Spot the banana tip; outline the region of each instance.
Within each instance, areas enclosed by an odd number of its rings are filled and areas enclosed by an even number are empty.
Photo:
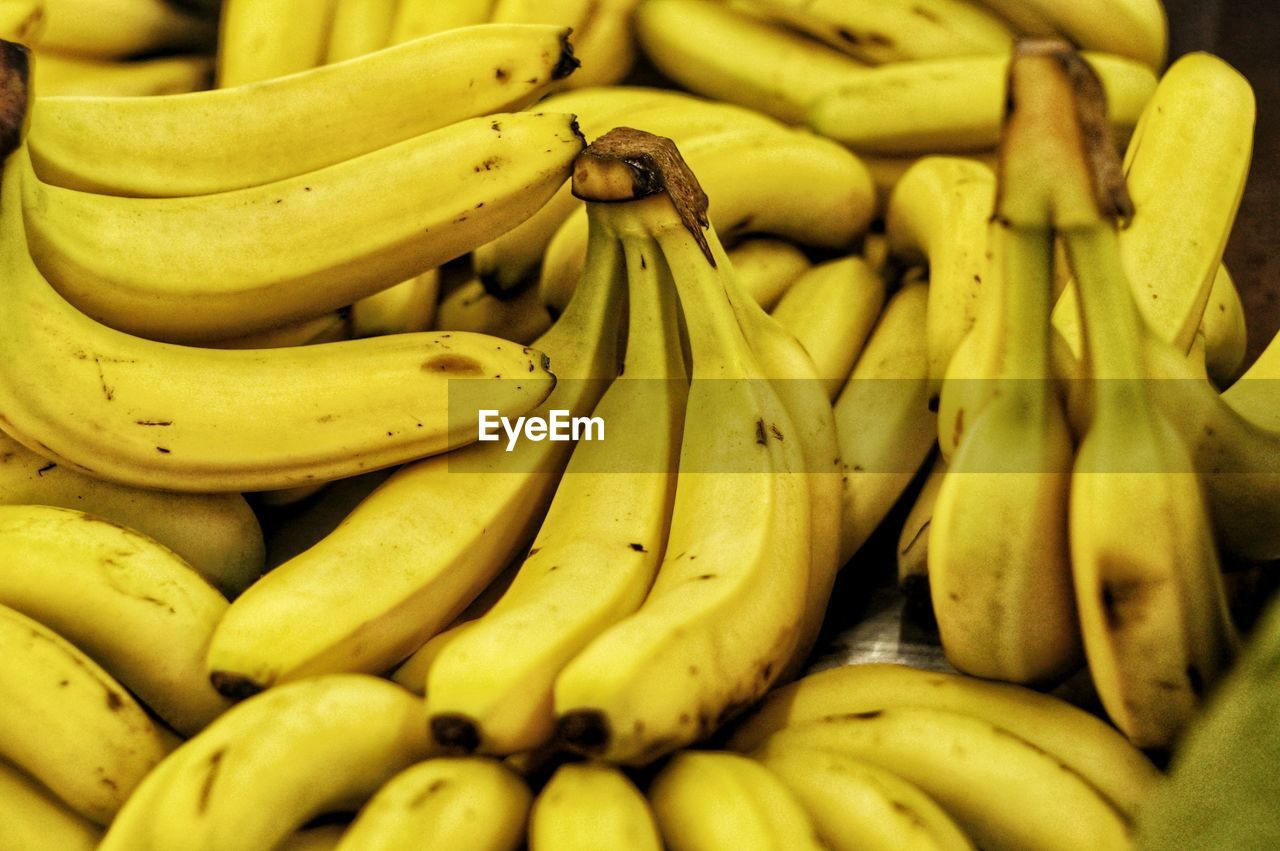
[[[585,709],[572,711],[561,716],[557,724],[557,737],[567,746],[574,751],[587,755],[598,755],[606,749],[611,739],[609,723],[603,712],[593,709]]]
[[[560,80],[568,77],[581,66],[581,61],[575,56],[570,38],[572,32],[572,28],[567,28],[564,32],[561,39],[561,51],[558,60],[551,73],[552,80]]]
[[[223,671],[214,670],[210,675],[210,681],[216,691],[232,700],[239,701],[253,696],[265,690],[266,686],[244,675]]]
[[[473,720],[459,714],[440,714],[432,716],[429,725],[432,736],[441,747],[450,752],[468,754],[475,752],[480,742],[479,730]]]

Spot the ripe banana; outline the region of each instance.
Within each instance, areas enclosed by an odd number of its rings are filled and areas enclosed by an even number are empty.
[[[876,65],[907,60],[999,53],[1006,53],[1012,47],[1014,35],[1001,19],[980,6],[957,0],[777,0],[750,0],[745,4],[767,18],[805,33],[863,62]]]
[[[87,476],[50,461],[32,452],[0,431],[0,505],[34,504],[83,510],[137,530],[172,550],[227,597],[234,597],[262,572],[265,557],[262,531],[250,507],[239,494],[187,495],[130,487]]]
[[[867,68],[852,58],[716,0],[644,0],[635,9],[636,36],[648,59],[668,78],[701,95],[745,105],[792,124],[803,123],[811,105],[823,95],[847,81],[858,79]]]
[[[309,345],[346,340],[352,337],[351,308],[341,308],[316,317],[297,321],[276,327],[218,340],[209,344],[210,348],[231,349],[262,349]]]
[[[516,110],[538,97],[553,80],[572,72],[574,65],[563,27],[489,26],[444,34],[301,73],[245,86],[171,97],[141,97],[105,100],[84,97],[38,98],[31,111],[30,148],[38,177],[61,187],[118,195],[170,197],[208,194],[252,187],[321,169],[476,116]]]
[[[87,58],[114,59],[162,53],[208,50],[214,45],[217,25],[207,17],[191,14],[164,0],[41,0],[42,18],[28,44],[46,50],[68,53]]]
[[[292,834],[276,847],[277,851],[334,851],[347,827],[346,823],[322,824],[316,826],[304,828]]]
[[[582,27],[592,10],[593,2],[589,0],[495,0],[489,17],[491,21],[505,23],[526,23],[555,24],[568,27],[576,31]]]
[[[575,53],[582,63],[582,71],[566,80],[566,86],[570,89],[589,86],[612,86],[627,77],[635,63],[638,51],[634,36],[632,18],[638,0],[596,0],[581,30],[575,31]]]
[[[217,59],[217,82],[220,87],[227,88],[288,75],[324,64],[336,0],[313,0],[301,6],[289,0],[224,0],[220,18]]]
[[[803,273],[812,268],[812,263],[802,250],[789,241],[762,237],[744,240],[728,250],[728,255],[735,271],[739,285],[761,308],[770,311]]]
[[[896,556],[898,583],[899,588],[910,602],[929,601],[930,597],[928,577],[928,553],[929,533],[938,494],[947,472],[947,461],[939,454],[935,458],[905,519],[899,535]]]
[[[1218,387],[1225,388],[1233,383],[1244,369],[1248,341],[1246,319],[1240,293],[1225,266],[1220,266],[1215,275],[1201,325],[1204,334],[1205,366],[1210,377]]]
[[[101,837],[101,829],[69,809],[23,772],[0,760],[0,822],[5,826],[0,845],[9,851],[34,851],[41,848],[59,849],[59,851],[94,851]]]
[[[366,851],[373,848],[388,851],[454,851],[459,848],[477,851],[514,851],[521,845],[532,796],[525,781],[497,761],[479,757],[437,757],[414,764],[389,779],[365,805],[337,845],[337,851]]]
[[[345,476],[440,452],[476,438],[477,417],[462,413],[483,407],[525,412],[547,396],[554,382],[540,355],[485,336],[408,335],[311,347],[234,351],[187,348],[138,339],[95,323],[62,300],[34,266],[27,250],[20,209],[19,151],[6,164],[0,218],[0,263],[8,288],[7,308],[0,323],[0,425],[13,437],[63,467],[126,484],[182,491],[220,492],[275,489]],[[462,382],[452,378],[508,375],[508,381]]]
[[[833,406],[843,470],[842,563],[854,555],[882,522],[920,469],[936,440],[936,417],[929,407],[928,368],[924,338],[928,290],[925,283],[913,283],[900,290],[889,301]]]
[[[420,701],[393,683],[361,675],[331,675],[284,686],[237,705],[176,750],[141,783],[107,831],[100,851],[147,851],[178,848],[233,849],[274,847],[316,814],[354,808],[399,771],[428,755]]]
[[[63,508],[0,505],[0,550],[7,554],[0,575],[0,603],[46,625],[91,656],[180,734],[192,735],[229,706],[211,687],[204,671],[204,654],[215,624],[227,608],[226,600],[174,554],[143,535],[93,515]]]
[[[660,851],[663,846],[654,815],[647,801],[630,779],[617,768],[603,763],[583,762],[560,765],[534,801],[529,818],[528,840],[530,851],[589,851],[602,848],[627,849],[631,851]]]
[[[811,129],[845,144],[859,152],[894,155],[984,151],[993,148],[998,140],[1003,108],[1003,84],[1009,61],[1008,54],[893,63],[844,78],[835,90],[816,100],[806,119]],[[1101,76],[1106,89],[1109,118],[1113,134],[1122,142],[1128,138],[1156,87],[1156,79],[1150,68],[1134,60],[1109,54],[1089,53],[1085,56]]]
[[[0,39],[29,46],[37,39],[43,25],[45,0],[0,0]]]
[[[1022,687],[958,675],[919,670],[899,665],[869,664],[831,668],[774,691],[732,734],[728,746],[741,752],[756,749],[777,731],[831,718],[867,716],[901,707],[920,707],[977,718],[1006,731],[1056,759],[1102,793],[1125,817],[1130,819],[1161,777],[1149,760],[1106,722],[1062,700]]]
[[[676,480],[675,472],[686,399],[686,382],[673,282],[664,278],[660,257],[641,240],[620,231],[631,225],[626,215],[614,217],[609,203],[586,207],[612,237],[622,241],[629,295],[627,344],[622,373],[607,389],[592,413],[606,424],[605,440],[578,443],[528,555],[508,590],[491,609],[437,655],[426,677],[427,711],[436,741],[447,748],[506,755],[548,743],[556,732],[552,690],[556,676],[579,651],[604,630],[636,610],[644,600],[664,552]]]
[[[356,338],[425,331],[433,327],[437,312],[440,284],[439,269],[433,269],[379,292],[356,301],[351,307],[350,320],[352,336]]]
[[[1060,34],[1082,49],[1111,52],[1143,62],[1157,72],[1164,67],[1167,52],[1168,28],[1163,5],[1159,0],[1086,0],[1069,3],[1056,2],[1052,0],[980,0],[984,4],[1018,24],[1025,34],[1048,36]]]
[[[440,301],[433,328],[440,331],[457,330],[496,335],[518,342],[528,343],[539,337],[551,327],[553,319],[543,302],[536,286],[526,285],[522,290],[506,292],[500,297],[489,292],[481,279],[472,279],[450,293]]]
[[[0,692],[6,696],[0,703],[0,756],[32,776],[74,811],[100,826],[108,824],[140,781],[175,745],[174,737],[157,724],[119,683],[82,652],[42,624],[0,604]]]
[[[201,55],[168,56],[128,61],[101,60],[37,50],[34,54],[35,83],[34,88],[39,97],[75,96],[118,97],[175,95],[207,89],[212,77],[213,63],[209,57]]]
[[[236,601],[215,632],[208,663],[222,690],[240,694],[316,673],[350,670],[380,673],[398,663],[451,621],[531,540],[570,453],[568,443],[522,440],[508,453],[503,442],[478,443],[455,453],[404,466],[372,493],[331,533],[314,546],[268,573]],[[621,311],[621,251],[607,234],[596,233],[581,294],[537,344],[556,364],[557,387],[533,416],[545,417],[550,410],[568,410],[572,416],[587,416],[617,371],[618,322]]]
[[[824,847],[804,809],[780,779],[760,764],[741,755],[718,751],[683,751],[672,758],[652,782],[649,797],[666,846],[674,851],[711,851],[728,848],[757,849],[765,851],[815,851]]]
[[[767,748],[752,755],[782,780],[808,813],[822,842],[833,851],[892,850],[905,848],[971,851],[973,845],[952,818],[935,802],[916,787],[890,771],[840,753],[799,747],[793,749]]]
[[[885,281],[859,257],[851,256],[820,264],[799,276],[780,299],[771,313],[775,320],[798,340],[812,359],[819,379],[833,401],[844,385],[885,303]]]
[[[391,31],[391,43],[396,44],[451,30],[470,27],[488,22],[495,0],[451,0],[445,3],[438,0],[398,0],[396,12]]]
[[[36,264],[64,297],[89,315],[123,331],[186,344],[273,327],[343,306],[460,255],[527,217],[555,192],[584,143],[571,115],[516,112],[470,119],[317,171],[246,189],[188,198],[124,198],[66,189],[41,182],[23,157],[11,172],[21,177],[29,246]],[[432,180],[406,180],[407,174],[431,174]]]
[[[325,63],[335,63],[367,54],[382,49],[390,44],[391,31],[399,0],[335,0],[332,22],[325,54]]]
[[[839,753],[897,774],[937,802],[981,848],[997,851],[1031,851],[1035,849],[1120,849],[1132,847],[1129,828],[1123,816],[1084,776],[1013,732],[979,719],[935,708],[898,707],[869,712],[837,715],[783,729],[770,736],[762,745],[766,754],[804,748]],[[1064,811],[1073,814],[1069,821],[1062,818]]]

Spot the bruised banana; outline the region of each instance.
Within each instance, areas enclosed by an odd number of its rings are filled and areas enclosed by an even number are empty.
[[[536,798],[529,815],[528,841],[530,851],[589,851],[602,848],[627,849],[631,851],[659,851],[663,847],[654,815],[646,799],[627,776],[616,767],[597,762],[579,762],[560,765]]]

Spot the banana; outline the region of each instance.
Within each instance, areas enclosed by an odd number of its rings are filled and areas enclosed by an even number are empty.
[[[772,310],[790,287],[798,280],[803,273],[812,268],[812,263],[802,250],[789,241],[762,237],[744,240],[728,250],[728,255],[736,273],[739,286],[758,304],[767,311]]]
[[[501,23],[524,23],[555,24],[568,27],[576,31],[580,29],[587,20],[595,4],[590,0],[494,0],[490,21]]]
[[[217,59],[217,82],[220,87],[227,88],[287,75],[319,66],[324,63],[337,0],[313,0],[301,6],[288,0],[224,0],[220,18]]]
[[[849,248],[869,224],[874,211],[874,191],[868,173],[855,156],[834,143],[797,131],[740,129],[688,141],[679,149],[711,200],[711,223],[724,240],[734,240],[748,234],[768,233],[809,246],[833,249]],[[579,209],[563,223],[547,247],[538,284],[547,303],[555,308],[565,302],[580,272],[586,233],[586,215]]]
[[[1056,759],[1099,791],[1127,818],[1131,818],[1161,778],[1155,766],[1117,731],[1099,718],[1058,698],[1018,686],[981,680],[961,675],[919,670],[899,665],[869,664],[834,668],[810,675],[775,692],[731,734],[729,748],[748,752],[761,746],[772,734],[789,727],[799,727],[828,718],[867,716],[901,707],[920,707],[977,718],[1006,731]]]
[[[41,506],[0,506],[0,549],[6,553],[4,569],[0,571],[0,603],[38,621],[69,640],[102,665],[178,732],[190,736],[229,706],[209,685],[203,666],[205,650],[213,628],[228,606],[226,600],[176,555],[141,534],[98,517],[73,510]]]
[[[271,571],[236,601],[215,632],[207,662],[224,689],[239,694],[315,673],[347,670],[381,672],[398,663],[444,627],[530,542],[570,454],[566,442],[521,440],[510,453],[502,442],[479,443],[455,453],[404,466],[359,504],[336,529],[312,547]],[[536,342],[556,365],[557,387],[533,416],[547,417],[549,410],[568,410],[571,416],[587,416],[616,372],[622,255],[614,240],[598,232],[581,292],[553,327]]]
[[[43,26],[45,6],[44,0],[0,0],[0,38],[28,46],[37,39]]]
[[[390,41],[393,45],[450,30],[469,27],[489,22],[495,0],[451,0],[445,3],[438,0],[398,0],[395,16],[392,24]]]
[[[896,555],[898,586],[909,601],[929,601],[928,560],[929,533],[938,494],[947,472],[947,460],[939,454],[935,458],[916,496],[900,530]]]
[[[317,826],[304,828],[294,833],[277,846],[278,851],[333,851],[338,845],[347,827],[343,822],[335,824],[322,824]]]
[[[35,851],[52,848],[62,851],[94,851],[101,837],[101,829],[69,809],[24,773],[0,760],[0,820],[4,825],[4,834],[0,838],[0,847],[7,851]]]
[[[19,160],[30,249],[36,264],[66,299],[100,321],[124,331],[186,344],[268,328],[316,315],[381,290],[470,250],[528,216],[554,193],[583,143],[571,115],[517,112],[470,119],[318,171],[251,188],[191,198],[125,198],[66,189],[41,182],[24,159]],[[414,173],[432,174],[430,182],[404,179]]]
[[[1044,36],[1063,35],[1080,48],[1087,50],[1107,51],[1143,62],[1157,72],[1164,67],[1168,46],[1168,27],[1163,4],[1158,0],[1087,0],[1081,2],[1063,3],[1052,0],[981,0],[981,4],[991,8],[1016,24],[1024,34]]]
[[[856,851],[878,849],[972,849],[973,845],[951,817],[918,788],[889,771],[839,753],[799,747],[794,749],[768,748],[752,755],[784,782],[808,813],[823,844],[834,851]]]
[[[517,110],[538,97],[553,80],[571,72],[574,65],[563,28],[495,25],[443,34],[293,75],[244,86],[185,95],[112,99],[41,97],[31,107],[30,147],[37,175],[46,182],[67,188],[120,195],[170,197],[208,194],[253,187],[321,169],[476,116]]]
[[[757,10],[765,17],[799,30],[863,62],[875,65],[898,61],[1009,52],[1014,40],[1013,34],[999,18],[980,6],[955,0],[749,0],[748,7]]]
[[[506,292],[500,297],[489,292],[480,279],[472,279],[442,299],[435,318],[434,328],[439,331],[456,330],[496,335],[518,342],[528,343],[539,337],[551,327],[553,319],[543,302],[536,286],[526,285],[522,290]]]
[[[325,314],[279,326],[215,341],[210,344],[210,348],[229,349],[261,349],[311,345],[346,340],[352,337],[352,309],[341,308]]]
[[[217,25],[206,17],[191,14],[164,0],[42,0],[43,16],[30,44],[43,50],[62,52],[88,58],[112,59],[171,52],[208,50],[214,45]]]
[[[770,736],[761,746],[767,754],[803,748],[839,753],[891,772],[914,785],[939,804],[982,849],[1030,851],[1034,849],[1120,849],[1132,847],[1129,827],[1122,814],[1081,774],[1013,732],[979,719],[935,708],[897,707],[870,712],[838,715],[783,729]],[[1062,818],[1064,811],[1072,814],[1070,821]]]
[[[650,801],[667,848],[673,851],[711,851],[730,848],[748,848],[763,851],[815,851],[824,847],[804,809],[780,779],[760,764],[741,755],[717,751],[684,751],[674,756],[654,779],[649,790]]]
[[[929,294],[926,284],[916,283],[904,287],[890,299],[835,402],[834,413],[843,468],[842,537],[841,562],[847,562],[879,526],[924,463],[936,439],[936,417],[929,408],[928,367],[923,335]]]
[[[337,846],[337,851],[398,851],[450,851],[463,848],[476,851],[514,851],[521,845],[532,796],[523,780],[498,762],[482,757],[439,757],[416,763],[388,780],[364,806]]]
[[[213,65],[209,57],[201,55],[167,56],[128,61],[98,60],[37,50],[34,53],[35,89],[39,97],[60,96],[105,96],[116,97],[173,95],[206,90],[211,80]]]
[[[1248,336],[1245,313],[1240,294],[1225,266],[1220,266],[1217,270],[1201,324],[1203,330],[1207,373],[1217,386],[1224,388],[1232,384],[1244,368],[1248,345]]]
[[[634,66],[638,51],[633,32],[632,15],[638,0],[597,0],[581,29],[575,32],[575,54],[582,62],[581,71],[566,80],[565,85],[570,89],[591,86],[612,86],[626,78]]]
[[[997,145],[1003,109],[1003,83],[1009,61],[1008,54],[900,62],[864,71],[841,80],[837,89],[817,99],[807,114],[807,122],[814,131],[843,143],[861,153],[896,155],[985,151]],[[1085,57],[1101,76],[1106,90],[1111,131],[1121,142],[1127,139],[1156,88],[1156,78],[1150,68],[1135,60],[1103,53],[1085,53]]]
[[[83,510],[137,530],[170,549],[199,572],[225,596],[234,597],[263,571],[265,555],[263,534],[255,515],[240,494],[187,495],[130,487],[87,476],[50,461],[32,452],[0,431],[0,505],[36,504]]]
[[[632,221],[624,238],[645,246],[645,256],[665,265],[676,283],[694,360],[667,548],[654,585],[641,608],[597,637],[557,676],[554,699],[560,738],[573,749],[620,763],[643,763],[707,734],[724,719],[767,690],[793,655],[810,580],[810,496],[798,433],[724,294],[722,249],[705,218],[705,196],[672,147],[644,134],[620,130],[615,142],[575,168],[579,188],[597,165],[601,184],[618,177],[614,216]],[[663,193],[635,199],[636,186],[681,186],[679,199]],[[631,174],[635,158],[654,173]],[[689,211],[689,231],[678,209]]]
[[[631,851],[661,851],[663,846],[654,815],[646,799],[626,775],[617,768],[603,763],[583,762],[560,765],[534,801],[529,818],[528,840],[530,851],[589,851],[602,848],[627,849]]]
[[[686,376],[680,342],[674,286],[664,275],[659,256],[634,235],[618,232],[631,224],[623,214],[615,224],[609,204],[586,208],[613,238],[622,240],[629,296],[627,344],[622,373],[605,392],[591,414],[605,422],[606,439],[577,444],[532,547],[511,586],[492,608],[438,654],[426,675],[427,710],[435,740],[446,748],[497,754],[515,753],[542,745],[554,736],[553,686],[557,675],[582,648],[607,628],[636,610],[645,598],[663,555],[676,480],[675,470],[686,397]]]
[[[421,719],[421,702],[394,684],[363,675],[331,675],[285,686],[237,705],[172,753],[137,789],[107,831],[100,851],[142,851],[180,848],[233,849],[274,847],[316,814],[354,808],[403,768],[427,756],[428,745]]]
[[[699,94],[748,106],[791,124],[803,124],[812,104],[829,91],[866,73],[866,66],[811,39],[747,14],[717,0],[644,0],[636,8],[634,18],[637,39],[649,61],[668,78]]]
[[[174,746],[174,737],[157,724],[119,683],[82,652],[42,624],[0,604],[0,689],[6,697],[0,704],[0,755],[36,779],[73,810],[98,825],[107,825],[140,781]]]
[[[323,64],[343,61],[380,50],[390,44],[392,26],[400,0],[334,0],[333,16]]]
[[[771,312],[775,320],[798,340],[813,360],[817,375],[832,401],[844,385],[885,303],[885,281],[859,257],[851,256],[819,264],[796,279]]]
[[[356,338],[425,331],[433,327],[436,319],[440,285],[439,269],[432,269],[380,292],[356,301],[351,307],[350,320],[352,336]]]
[[[337,478],[439,452],[476,439],[478,418],[461,412],[491,407],[509,412],[527,411],[550,393],[554,382],[540,355],[491,338],[466,335],[408,335],[311,347],[239,351],[187,348],[138,339],[95,323],[62,300],[34,266],[27,251],[20,210],[19,153],[11,157],[5,171],[0,218],[0,266],[8,292],[0,330],[0,425],[13,437],[63,467],[125,484],[181,491],[221,492],[274,489]],[[507,375],[508,381],[454,382],[452,378]]]

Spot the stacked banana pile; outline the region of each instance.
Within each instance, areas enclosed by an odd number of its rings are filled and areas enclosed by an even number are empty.
[[[1280,341],[1244,374],[1244,308],[1221,259],[1249,168],[1255,107],[1250,85],[1218,58],[1194,54],[1165,69],[1165,20],[1157,0],[1070,4],[1020,0],[872,2],[753,0],[171,2],[160,0],[0,0],[0,54],[0,139],[9,141],[0,192],[0,552],[0,769],[0,849],[600,848],[1128,848],[1160,772],[1138,749],[1174,747],[1237,649],[1219,560],[1280,558]],[[930,601],[953,675],[867,664],[804,677],[839,572],[878,529],[898,536],[902,588]],[[556,413],[602,422],[604,439],[477,441],[484,415],[530,422]],[[1086,668],[1110,722],[1038,692]],[[654,67],[688,90],[625,84],[638,44]],[[883,529],[904,497],[913,501],[902,529]],[[166,64],[194,68],[183,81],[145,70]],[[68,85],[55,69],[74,55],[84,68]],[[85,26],[119,7],[121,27]]]

